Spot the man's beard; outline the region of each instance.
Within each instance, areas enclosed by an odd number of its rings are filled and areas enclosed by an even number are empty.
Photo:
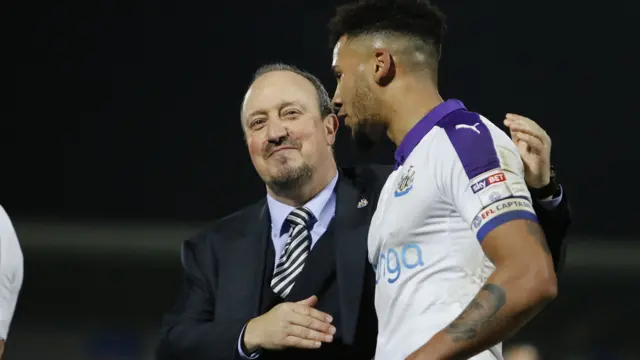
[[[304,162],[302,165],[295,167],[284,165],[275,176],[267,181],[267,185],[276,193],[289,192],[294,191],[310,182],[315,169],[310,165]]]
[[[290,192],[304,185],[311,180],[314,168],[310,165],[304,162],[300,165],[296,167],[289,164],[286,156],[281,157],[277,154],[273,154],[274,148],[281,146],[287,146],[296,149],[301,149],[302,145],[296,140],[288,137],[278,142],[271,142],[266,143],[263,153],[271,156],[275,156],[275,160],[280,162],[280,166],[277,170],[275,176],[265,182],[274,192]]]

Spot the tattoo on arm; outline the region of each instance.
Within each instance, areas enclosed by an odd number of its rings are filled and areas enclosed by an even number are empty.
[[[547,254],[551,254],[546,239],[545,235],[542,229],[538,224],[531,221],[526,221],[526,225],[527,231],[530,235],[536,239],[542,248]]]
[[[484,324],[493,319],[496,314],[506,304],[506,294],[504,289],[497,285],[489,283],[483,286],[478,294],[457,319],[452,322],[445,330],[445,333],[449,334],[454,342],[472,339],[476,337],[478,332]]]

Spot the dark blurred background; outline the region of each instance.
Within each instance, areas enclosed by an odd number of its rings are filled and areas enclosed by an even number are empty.
[[[162,313],[172,305],[180,276],[179,243],[208,223],[264,196],[264,187],[252,167],[243,140],[238,116],[241,100],[253,71],[264,63],[281,61],[298,65],[318,75],[331,92],[334,88],[325,23],[340,1],[194,1],[22,0],[0,4],[1,55],[0,86],[5,89],[0,105],[0,201],[14,221],[25,255],[25,281],[5,353],[8,360],[151,359]],[[552,159],[575,211],[566,270],[562,275],[559,298],[510,342],[535,344],[545,359],[640,359],[637,341],[640,305],[640,249],[635,172],[640,124],[633,100],[637,97],[633,40],[637,19],[631,1],[616,0],[590,5],[578,1],[437,1],[448,16],[449,28],[441,64],[440,84],[443,96],[459,98],[470,108],[501,124],[505,112],[516,112],[537,120],[553,139]],[[342,131],[337,148],[339,164],[346,165],[359,161],[391,162],[393,149],[385,143],[371,156],[358,156],[349,145],[346,131]]]

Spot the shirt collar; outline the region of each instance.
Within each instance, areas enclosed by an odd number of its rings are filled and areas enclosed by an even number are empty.
[[[425,135],[442,119],[452,112],[461,109],[466,109],[464,105],[461,101],[454,99],[450,99],[438,105],[430,111],[410,129],[398,147],[395,154],[395,169],[402,165],[413,150]]]
[[[269,209],[273,234],[280,237],[287,229],[285,226],[285,221],[290,212],[294,210],[294,207],[283,203],[275,199],[271,195],[267,194],[267,204]],[[324,189],[305,204],[304,206],[312,212],[316,220],[324,218],[324,215],[327,210],[339,176],[337,174]]]

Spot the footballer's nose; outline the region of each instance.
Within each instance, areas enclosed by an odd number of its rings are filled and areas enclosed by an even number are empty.
[[[332,105],[334,109],[334,113],[340,118],[342,118],[346,115],[344,111],[343,104],[338,92],[336,90],[336,92],[332,100]]]
[[[339,89],[337,88],[332,99],[332,105],[333,105],[335,110],[338,111],[339,111],[342,106],[342,101]]]

